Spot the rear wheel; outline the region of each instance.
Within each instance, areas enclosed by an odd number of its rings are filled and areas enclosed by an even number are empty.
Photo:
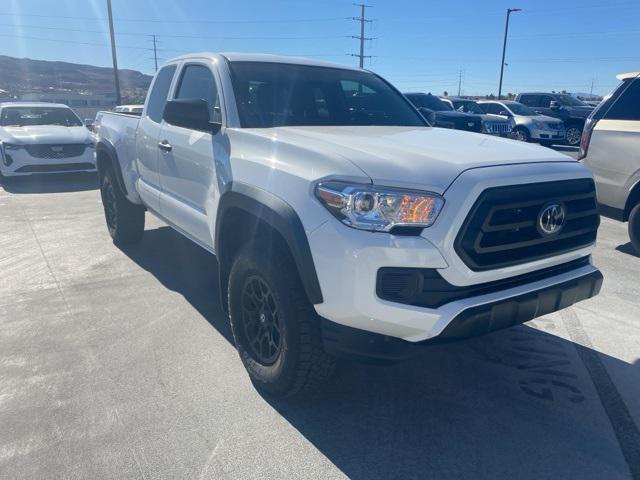
[[[117,183],[115,176],[111,168],[108,168],[102,177],[101,184],[101,194],[108,230],[115,245],[124,245],[136,243],[140,241],[144,232],[145,215],[145,211],[143,207],[132,203],[125,197]]]
[[[517,140],[525,142],[529,142],[530,141],[530,137],[529,133],[526,129],[521,127],[517,127],[513,132],[513,138]]]
[[[581,140],[582,132],[582,127],[575,125],[568,125],[566,131],[565,138],[567,145],[574,146],[579,146]]]
[[[639,255],[640,253],[640,202],[631,210],[629,217],[628,224],[628,229],[630,240],[634,248]]]
[[[334,359],[325,353],[322,346],[319,319],[301,287],[295,266],[284,248],[264,248],[270,242],[257,240],[254,247],[249,245],[242,248],[236,257],[229,275],[228,301],[232,332],[241,359],[252,381],[257,388],[275,396],[285,397],[301,393],[314,393],[323,382],[329,378],[334,368]]]

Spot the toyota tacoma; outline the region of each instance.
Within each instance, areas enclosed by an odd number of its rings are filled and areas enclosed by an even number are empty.
[[[108,232],[117,245],[133,244],[142,238],[147,210],[218,258],[221,302],[228,312],[235,345],[253,383],[271,395],[286,396],[314,389],[331,375],[337,355],[388,363],[415,356],[428,345],[481,335],[553,312],[598,294],[603,277],[590,260],[599,223],[593,178],[586,166],[551,150],[502,138],[431,127],[404,95],[373,72],[316,61],[266,55],[205,53],[180,57],[166,63],[154,77],[141,118],[106,111],[96,116],[97,163]]]

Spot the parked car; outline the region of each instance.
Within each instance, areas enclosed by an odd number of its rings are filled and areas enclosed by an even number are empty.
[[[452,97],[445,97],[440,100],[450,105],[454,111],[480,116],[482,121],[482,132],[487,134],[505,137],[510,137],[515,126],[515,121],[511,118],[504,118],[486,114],[480,106],[474,100]]]
[[[0,175],[5,177],[43,173],[76,172],[95,171],[94,142],[90,132],[75,113],[67,105],[38,102],[8,102],[0,104],[0,151],[2,158],[0,164]]]
[[[482,132],[482,118],[478,115],[474,115],[453,111],[450,105],[444,102],[439,98],[431,94],[419,93],[405,93],[405,95],[411,102],[429,122],[433,126],[443,128],[448,128],[476,132]]]
[[[616,76],[621,82],[614,90],[593,112],[587,120],[580,150],[579,157],[593,172],[597,189],[597,196],[605,214],[621,221],[628,221],[628,229],[631,242],[637,252],[640,253],[640,72],[633,72]]]
[[[517,102],[503,100],[505,101],[482,101],[478,102],[483,111],[492,116],[505,119],[509,118],[514,120],[515,124],[513,131],[513,138],[526,142],[533,141],[549,146],[555,143],[560,143],[565,139],[564,123],[555,118],[538,114],[530,108]]]
[[[565,141],[567,145],[574,146],[579,146],[584,124],[586,119],[593,110],[594,107],[585,103],[578,99],[568,94],[552,93],[521,93],[516,96],[515,101],[530,107],[538,113],[557,118],[564,122],[565,130]]]
[[[122,105],[114,107],[113,111],[117,113],[121,113],[135,115],[140,116],[142,113],[143,109],[143,105]]]
[[[201,53],[172,59],[155,74],[141,119],[102,111],[97,118],[97,162],[107,227],[116,245],[135,243],[143,237],[146,209],[217,257],[221,304],[229,313],[235,345],[255,386],[276,396],[312,390],[331,373],[336,355],[390,362],[413,356],[428,345],[479,335],[545,315],[598,293],[603,277],[590,261],[599,222],[592,176],[585,166],[549,149],[450,129],[432,128],[402,94],[373,72],[318,61],[266,55]]]

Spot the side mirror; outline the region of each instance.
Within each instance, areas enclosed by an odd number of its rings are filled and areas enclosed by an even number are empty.
[[[551,101],[550,104],[550,109],[555,110],[560,109],[561,107],[560,103],[556,101]]]
[[[164,109],[163,118],[166,122],[172,125],[194,130],[215,134],[221,129],[221,123],[211,121],[210,117],[208,104],[205,100],[199,99],[175,99],[167,102]]]
[[[429,109],[425,107],[419,107],[418,110],[429,123],[431,126],[435,126],[436,122],[436,116],[434,111]]]
[[[93,131],[94,125],[94,119],[89,118],[85,118],[84,120],[84,124],[87,129],[91,131]]]

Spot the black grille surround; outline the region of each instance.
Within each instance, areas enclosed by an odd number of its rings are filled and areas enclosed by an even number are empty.
[[[81,156],[85,151],[87,145],[83,144],[34,144],[30,145],[26,145],[25,148],[30,156],[35,158],[52,159],[57,159],[75,157]]]
[[[481,193],[463,224],[454,243],[455,252],[472,271],[483,271],[525,263],[554,256],[588,246],[595,242],[600,220],[597,207],[595,187],[593,180],[589,178],[490,188]],[[543,236],[537,227],[538,217],[543,207],[550,203],[558,203],[564,207],[566,214],[564,226],[555,236]]]
[[[484,283],[466,286],[455,286],[446,281],[436,269],[423,268],[389,267],[380,268],[377,273],[376,294],[381,299],[397,303],[435,309],[454,301],[502,291],[549,278],[589,265],[591,260],[586,256],[579,259],[525,274]]]

